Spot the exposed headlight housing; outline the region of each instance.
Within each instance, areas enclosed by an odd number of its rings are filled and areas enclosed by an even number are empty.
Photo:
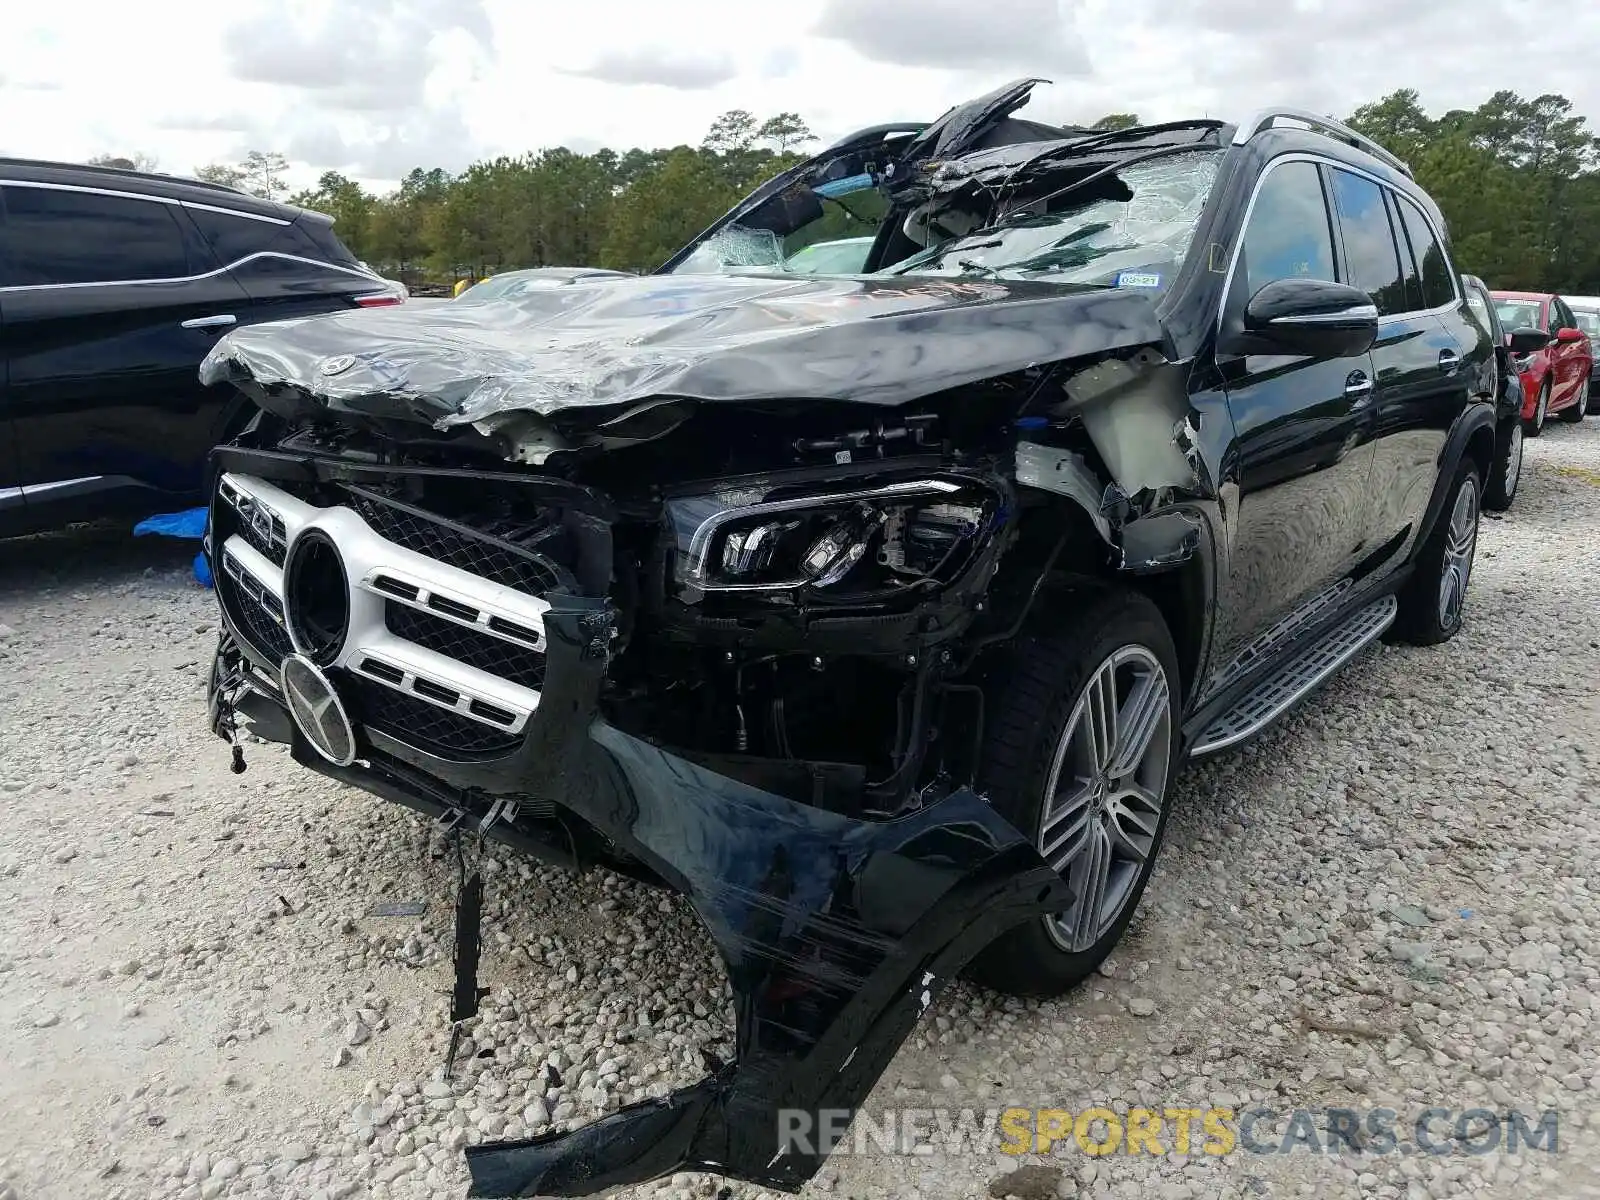
[[[825,491],[778,487],[741,489],[668,501],[667,512],[677,542],[673,576],[684,599],[693,601],[714,593],[743,593],[758,600],[789,604],[804,595],[820,603],[868,601],[955,578],[970,562],[1001,514],[1001,498],[982,484],[966,479],[933,477]]]

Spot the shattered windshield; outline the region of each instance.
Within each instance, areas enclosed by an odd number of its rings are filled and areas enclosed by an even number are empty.
[[[726,225],[699,245],[684,261],[672,269],[675,274],[715,273],[744,270],[845,274],[860,271],[876,233],[889,209],[887,199],[868,184],[845,199],[811,193],[805,197],[807,219],[785,233],[742,223]]]
[[[1063,197],[1066,205],[1048,213],[1022,212],[1003,219],[999,224],[943,241],[895,266],[890,273],[949,276],[999,276],[1081,284],[1157,289],[1167,287],[1187,253],[1222,159],[1220,150],[1206,149],[1131,165],[1114,175],[1125,191],[1121,196],[1090,195],[1075,205],[1070,193]]]

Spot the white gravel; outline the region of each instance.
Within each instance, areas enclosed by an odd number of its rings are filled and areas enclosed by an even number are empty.
[[[609,875],[574,878],[491,855],[483,982],[493,988],[454,1082],[443,1082],[453,864],[419,818],[293,768],[276,748],[251,746],[249,773],[231,776],[225,747],[204,732],[201,687],[216,624],[211,597],[188,580],[189,549],[96,530],[0,546],[0,1142],[0,1198],[455,1197],[464,1194],[463,1144],[572,1124],[702,1075],[702,1050],[730,1054],[726,986],[684,903]],[[934,1007],[872,1096],[876,1106],[1301,1106],[1561,1110],[1560,1152],[1475,1157],[1286,1155],[1054,1157],[1062,1197],[1600,1197],[1600,975],[1600,813],[1595,804],[1600,749],[1600,420],[1529,441],[1523,494],[1506,520],[1485,520],[1464,634],[1439,651],[1387,647],[1364,658],[1280,731],[1184,777],[1158,875],[1134,930],[1102,977],[1064,1002],[1024,1005],[959,984]],[[806,1195],[980,1197],[1014,1162],[988,1151],[963,1156],[835,1158]],[[717,1196],[721,1180],[681,1175],[631,1195]],[[421,917],[375,916],[378,905],[424,901]]]

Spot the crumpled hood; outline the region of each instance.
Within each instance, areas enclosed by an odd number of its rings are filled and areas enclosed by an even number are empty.
[[[645,401],[685,398],[708,402],[819,398],[894,406],[946,388],[1054,360],[1162,339],[1149,296],[1112,289],[1078,291],[1041,283],[923,276],[827,278],[737,274],[733,275],[559,278],[509,299],[474,305],[410,305],[242,327],[222,337],[200,367],[203,383],[233,382],[268,403],[288,389],[294,400],[334,411],[427,421],[443,429],[518,411],[567,421],[576,410],[593,409],[596,424]]]

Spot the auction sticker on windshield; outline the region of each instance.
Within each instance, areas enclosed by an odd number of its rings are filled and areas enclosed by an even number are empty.
[[[1126,271],[1118,273],[1114,284],[1119,287],[1144,288],[1159,288],[1161,284],[1161,276],[1157,273],[1148,273]]]

